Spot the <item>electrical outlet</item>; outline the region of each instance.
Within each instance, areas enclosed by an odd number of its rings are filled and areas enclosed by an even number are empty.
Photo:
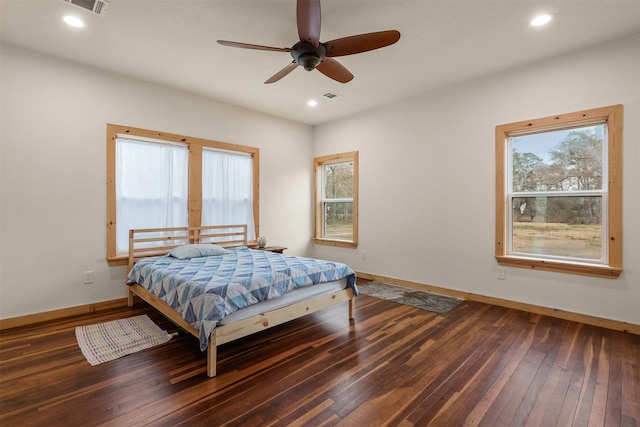
[[[497,271],[497,279],[504,280],[506,279],[506,270],[503,268],[498,268]]]
[[[94,272],[92,271],[85,271],[84,273],[83,271],[84,277],[84,284],[93,284],[94,282],[94,275],[93,277]]]

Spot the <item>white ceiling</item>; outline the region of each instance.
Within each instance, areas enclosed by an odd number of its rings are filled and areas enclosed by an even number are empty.
[[[101,17],[60,0],[0,0],[1,40],[7,43],[139,78],[307,124],[319,124],[472,78],[515,67],[640,32],[640,0],[567,0],[563,1],[485,0],[460,1],[456,0],[323,0],[321,42],[362,33],[393,29],[401,31],[400,42],[386,48],[336,59],[356,76],[347,84],[337,83],[317,71],[307,72],[300,67],[277,83],[268,85],[262,83],[292,60],[288,53],[229,48],[215,43],[219,39],[288,48],[298,41],[294,0],[111,0],[105,16]],[[530,28],[528,22],[538,12],[552,13],[555,18],[546,28]],[[73,13],[84,18],[87,24],[84,29],[71,29],[60,20],[62,14]],[[307,108],[306,101],[313,98],[320,102],[316,108]],[[331,100],[322,96],[328,92],[342,95]]]

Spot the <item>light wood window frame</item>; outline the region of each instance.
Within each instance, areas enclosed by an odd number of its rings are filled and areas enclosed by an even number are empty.
[[[188,223],[191,228],[201,226],[202,206],[202,153],[204,147],[244,153],[251,155],[253,163],[253,211],[255,226],[255,235],[259,236],[259,174],[260,152],[258,148],[187,136],[108,123],[107,128],[107,243],[107,259],[110,265],[126,265],[129,254],[117,253],[116,246],[116,229],[117,225],[116,210],[116,141],[118,133],[173,142],[187,145],[189,150],[188,171]]]
[[[358,244],[358,172],[359,168],[358,163],[358,151],[347,152],[314,158],[314,180],[315,184],[314,199],[314,236],[313,240],[316,244],[340,247],[356,248]],[[323,220],[322,179],[322,168],[326,165],[334,163],[343,163],[346,162],[353,162],[353,239],[349,241],[323,237]]]
[[[496,162],[495,251],[496,259],[499,265],[609,278],[617,278],[623,272],[622,259],[622,153],[623,105],[615,105],[537,119],[496,126],[496,149],[495,156]],[[606,122],[608,131],[607,150],[608,179],[607,196],[607,216],[608,264],[595,264],[541,259],[531,255],[527,257],[508,255],[506,241],[509,228],[507,222],[508,218],[507,211],[510,207],[507,202],[507,159],[506,146],[508,138],[514,135],[531,134],[551,130],[558,130],[587,125],[594,122]]]

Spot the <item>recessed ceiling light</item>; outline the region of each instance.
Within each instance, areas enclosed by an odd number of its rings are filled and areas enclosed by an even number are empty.
[[[530,21],[530,26],[534,27],[538,27],[543,26],[549,23],[552,19],[552,15],[548,14],[542,14],[537,16]]]
[[[307,103],[308,106],[310,107],[314,107],[318,105],[318,102],[315,100],[309,100]]]
[[[69,15],[64,15],[62,18],[66,24],[76,28],[83,28],[85,25],[83,21],[79,18],[75,16]]]

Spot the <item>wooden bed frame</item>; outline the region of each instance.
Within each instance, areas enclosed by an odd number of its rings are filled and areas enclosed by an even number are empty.
[[[349,287],[345,289],[328,294],[321,295],[296,303],[215,328],[211,333],[207,351],[207,376],[216,377],[217,346],[307,315],[349,300],[349,318],[354,319],[355,301],[353,292]],[[137,260],[146,257],[166,254],[175,247],[190,243],[214,243],[224,247],[229,247],[247,245],[247,225],[214,226],[162,228],[129,230],[129,257],[128,270],[130,271]],[[138,284],[128,286],[128,306],[133,306],[134,296],[138,296],[156,309],[175,324],[198,338],[198,331],[184,320],[171,306]],[[144,248],[145,244],[151,243],[162,245]]]

